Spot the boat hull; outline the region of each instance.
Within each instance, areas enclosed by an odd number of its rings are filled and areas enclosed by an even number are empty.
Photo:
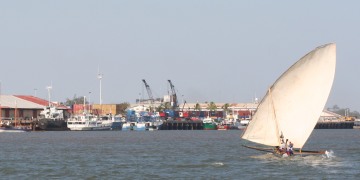
[[[230,130],[231,128],[231,126],[229,125],[218,125],[217,128],[217,130]]]
[[[203,123],[203,129],[206,130],[217,130],[217,125],[214,123]]]
[[[27,132],[31,131],[30,129],[26,129],[19,127],[0,127],[0,132]]]
[[[70,130],[67,126],[67,125],[66,121],[62,119],[63,120],[55,119],[38,119],[40,120],[36,123],[36,127],[35,130],[40,131],[65,131]]]
[[[273,148],[269,147],[270,148],[257,147],[242,145],[242,146],[247,148],[256,150],[266,152],[272,153],[277,156],[282,157],[284,157],[284,154],[287,154],[283,152],[279,152],[274,146]],[[298,149],[294,149],[293,151],[294,155],[301,156],[317,155],[321,155],[326,154],[326,151],[322,150],[320,151],[302,150]]]

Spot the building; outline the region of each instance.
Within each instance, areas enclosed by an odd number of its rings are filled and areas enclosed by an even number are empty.
[[[36,97],[32,96],[20,95],[0,95],[0,114],[1,120],[12,120],[16,119],[21,120],[27,120],[36,119],[40,114],[40,113],[44,108],[45,107],[49,105],[49,101]],[[64,115],[65,117],[69,117],[69,112],[66,111],[70,110],[65,106],[58,105],[54,103],[51,104],[55,106],[57,106],[59,110],[60,109],[64,110]]]

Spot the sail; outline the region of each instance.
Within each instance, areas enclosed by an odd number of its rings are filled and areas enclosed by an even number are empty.
[[[271,146],[279,146],[279,137],[282,133],[284,138],[294,143],[294,148],[302,148],[311,134],[317,122],[329,96],[335,74],[336,60],[336,44],[332,43],[317,48],[303,57],[293,65],[284,73],[280,77],[271,87],[260,103],[256,112],[243,135],[242,138],[260,144]]]

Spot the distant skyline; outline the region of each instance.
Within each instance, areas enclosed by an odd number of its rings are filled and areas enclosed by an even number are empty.
[[[179,101],[196,102],[252,102],[255,97],[261,99],[274,81],[295,62],[310,51],[321,45],[333,42],[337,43],[337,66],[334,84],[326,107],[337,105],[342,108],[348,108],[352,111],[360,111],[360,86],[357,80],[360,75],[359,35],[360,1],[305,1],[297,2],[277,1],[273,2],[228,0],[224,1],[207,0],[189,1],[167,1],[163,0],[147,1],[126,1],[110,0],[106,1],[86,0],[70,1],[17,0],[13,1],[0,1],[0,56],[1,62],[0,77],[2,94],[27,95],[35,95],[46,100],[48,96],[47,86],[51,86],[51,100],[63,102],[68,98],[90,96],[91,102],[100,103],[100,93],[98,73],[102,73],[102,103],[120,103],[125,102],[134,103],[138,97],[148,98],[142,79],[146,79],[155,97],[161,97],[169,91],[168,78],[172,81],[177,91]]]

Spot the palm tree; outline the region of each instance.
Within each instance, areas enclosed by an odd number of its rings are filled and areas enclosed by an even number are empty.
[[[223,105],[222,108],[224,113],[223,116],[226,117],[226,115],[227,115],[229,111],[229,106],[231,106],[227,103]]]
[[[209,113],[212,111],[216,111],[217,109],[217,107],[215,103],[214,102],[210,102],[208,105],[207,109],[210,111]]]
[[[196,103],[195,107],[193,108],[197,111],[201,111],[201,107],[199,103]]]
[[[210,102],[208,105],[207,109],[209,109],[211,111],[215,111],[217,108],[216,104],[214,102]]]

